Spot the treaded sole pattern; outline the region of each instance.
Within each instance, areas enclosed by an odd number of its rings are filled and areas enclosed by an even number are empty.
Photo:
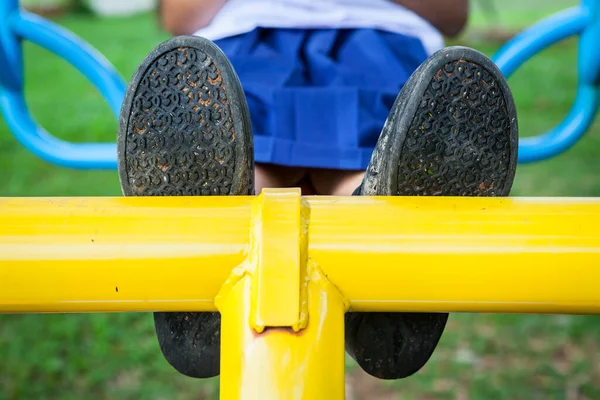
[[[198,378],[211,378],[220,374],[220,351],[221,315],[217,312],[208,312],[198,313],[186,312],[184,313],[154,313],[155,328],[161,350],[166,359],[177,371],[187,376]]]
[[[143,62],[128,91],[122,112],[121,131],[118,142],[120,175],[123,188],[127,195],[150,196],[172,196],[248,194],[252,173],[251,134],[248,113],[241,87],[231,67],[229,71],[221,66],[229,67],[225,56],[220,57],[215,46],[201,38],[175,38],[159,47]],[[208,50],[213,50],[215,54],[209,54]]]
[[[501,73],[489,59],[477,51],[461,47],[449,47],[433,55],[415,71],[397,98],[372,157],[360,194],[368,195],[431,196],[508,196],[516,171],[518,136],[516,111],[511,93]],[[382,379],[400,379],[414,374],[426,364],[439,342],[448,318],[446,313],[347,313],[346,318],[347,350],[367,373]]]
[[[211,41],[198,37],[176,37],[160,45],[146,57],[131,80],[121,112],[118,145],[119,172],[123,193],[128,196],[165,196],[248,195],[252,193],[253,170],[253,152],[250,116],[243,92],[236,74],[226,57]],[[219,375],[220,363],[220,313],[180,313],[154,313],[155,326],[161,350],[169,363],[182,374],[198,378],[207,378]]]
[[[503,91],[496,78],[482,66],[466,60],[458,60],[447,64],[437,71],[423,95],[401,149],[397,175],[396,196],[505,196],[509,194],[514,174],[514,164],[510,161],[513,152],[511,136],[511,120]]]

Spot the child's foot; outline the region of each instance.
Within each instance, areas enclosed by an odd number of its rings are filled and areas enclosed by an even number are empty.
[[[122,190],[126,196],[161,196],[248,195],[252,193],[253,165],[252,135],[249,113],[244,94],[236,73],[224,54],[211,42],[198,37],[177,37],[162,44],[152,51],[141,64],[130,82],[121,112],[118,139],[118,164]],[[155,327],[162,352],[172,366],[185,375],[201,378],[213,377],[219,374],[220,338],[220,313],[183,313],[155,313]]]
[[[386,196],[508,196],[516,170],[518,137],[516,110],[510,90],[500,71],[488,58],[475,50],[459,47],[451,47],[439,51],[423,63],[411,77],[399,95],[387,120],[358,194]],[[431,356],[443,332],[449,314],[417,313],[348,313],[346,317],[346,348],[367,373],[383,379],[397,379],[409,376],[421,369]]]

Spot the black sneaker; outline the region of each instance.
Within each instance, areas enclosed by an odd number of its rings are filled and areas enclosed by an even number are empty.
[[[492,61],[477,51],[462,47],[449,47],[435,53],[415,71],[398,96],[387,120],[361,186],[355,194],[378,196],[508,196],[514,179],[517,161],[518,133],[516,110],[511,92],[502,74]],[[346,350],[368,374],[383,379],[398,379],[410,376],[421,369],[429,359],[442,335],[449,314],[439,313],[347,313],[346,318]]]
[[[126,196],[181,196],[248,195],[253,193],[253,152],[250,116],[243,91],[236,73],[227,58],[215,44],[200,37],[175,37],[155,48],[141,64],[130,82],[121,111],[118,139],[118,167],[122,190]],[[155,325],[161,350],[170,364],[181,373],[192,377],[205,378],[218,376],[220,368],[220,313],[154,313]]]

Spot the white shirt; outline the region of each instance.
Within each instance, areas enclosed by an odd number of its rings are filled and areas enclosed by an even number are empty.
[[[414,37],[420,39],[426,51],[430,54],[443,47],[443,37],[431,24],[413,12],[388,0],[229,0],[219,12],[208,26],[194,33],[212,41],[249,32],[259,27],[315,29],[322,28],[373,28]]]

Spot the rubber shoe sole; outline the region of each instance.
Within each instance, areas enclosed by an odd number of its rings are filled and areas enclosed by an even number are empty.
[[[372,196],[508,196],[515,176],[518,146],[518,127],[516,110],[511,92],[502,74],[495,64],[484,55],[472,49],[461,47],[449,47],[439,51],[426,60],[412,75],[396,99],[378,142],[358,194]],[[368,374],[383,379],[398,379],[407,377],[419,371],[428,361],[440,340],[448,318],[446,313],[347,313],[346,318],[346,350]]]
[[[175,196],[252,195],[254,170],[252,134],[249,111],[239,79],[228,59],[216,45],[202,37],[186,36],[171,39],[155,48],[143,61],[135,73],[128,87],[120,115],[118,139],[118,168],[122,190],[125,196]],[[154,313],[156,331],[161,350],[170,364],[181,373],[195,378],[206,378],[218,376],[220,367],[220,313],[164,313]],[[165,274],[169,274],[169,267],[165,264]]]

